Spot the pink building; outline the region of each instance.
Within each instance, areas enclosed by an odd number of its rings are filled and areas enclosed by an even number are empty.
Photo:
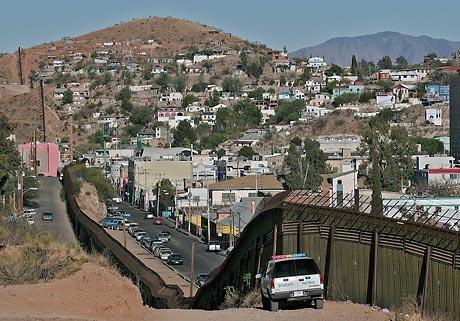
[[[58,169],[60,162],[60,153],[58,144],[54,143],[41,143],[37,142],[36,145],[37,174],[46,176],[57,177],[58,173]],[[29,168],[33,168],[33,143],[27,143],[25,144],[19,144],[18,147],[19,152],[22,157],[23,164]]]

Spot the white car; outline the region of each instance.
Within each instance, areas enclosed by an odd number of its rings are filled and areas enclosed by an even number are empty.
[[[154,218],[154,214],[149,212],[147,212],[146,214],[145,212],[144,219],[152,219]]]
[[[216,241],[210,241],[208,245],[207,250],[209,252],[219,252],[221,249],[220,244]]]
[[[164,261],[168,260],[169,256],[173,253],[169,248],[167,248],[160,251],[160,259]]]
[[[35,221],[33,217],[30,216],[26,218],[26,221],[31,225],[35,223]]]
[[[148,236],[148,233],[146,232],[140,232],[135,235],[137,236],[135,236],[137,241],[140,241],[142,237],[143,238],[144,236]]]
[[[36,211],[33,209],[32,209],[27,208],[23,210],[23,214],[26,215],[36,215]]]
[[[315,261],[304,253],[297,253],[299,254],[273,256],[269,262],[264,273],[256,275],[256,279],[261,279],[261,292],[263,308],[272,311],[277,311],[279,306],[279,302],[286,301],[307,301],[310,305],[313,300],[317,309],[322,309],[324,302],[323,292],[324,292],[323,278]]]

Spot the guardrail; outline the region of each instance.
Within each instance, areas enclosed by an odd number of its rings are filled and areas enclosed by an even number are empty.
[[[149,268],[116,240],[109,235],[99,224],[90,218],[79,208],[75,199],[75,174],[85,166],[77,164],[64,168],[64,177],[63,181],[69,216],[74,228],[77,237],[84,246],[91,251],[96,250],[108,254],[116,261],[122,272],[130,277],[140,289],[143,297],[144,303],[156,308],[183,308],[188,306],[189,302],[185,299],[183,291],[177,286],[166,284],[160,276]]]

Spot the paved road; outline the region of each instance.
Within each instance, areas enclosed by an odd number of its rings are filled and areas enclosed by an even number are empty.
[[[60,192],[62,188],[58,178],[52,177],[39,177],[40,189],[40,196],[37,201],[40,207],[36,210],[37,214],[35,217],[35,223],[37,227],[46,229],[59,240],[63,242],[73,243],[77,241],[74,234],[71,224],[68,217],[65,203],[61,199]],[[42,213],[46,211],[52,212],[54,215],[53,221],[43,221],[41,217]]]
[[[169,231],[172,236],[170,241],[165,246],[169,247],[174,252],[182,255],[184,259],[184,264],[181,266],[173,266],[182,276],[189,277],[191,264],[191,253],[192,239],[186,235],[165,225],[153,225],[153,219],[145,220],[144,217],[144,212],[124,204],[118,206],[119,210],[124,210],[131,213],[131,221],[138,223],[140,227],[148,233],[151,237],[156,238],[158,233],[165,230]],[[206,251],[207,246],[199,242],[195,241],[195,274],[204,272],[209,273],[221,264],[226,258],[216,253],[210,253]]]

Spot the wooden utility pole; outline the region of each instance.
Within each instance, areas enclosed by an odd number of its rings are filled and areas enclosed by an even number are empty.
[[[41,104],[42,122],[43,138],[43,142],[46,143],[46,135],[45,116],[45,111],[44,92],[44,87],[43,80],[40,80],[40,92]]]
[[[22,66],[22,58],[21,47],[18,47],[18,69],[20,84],[23,85],[24,85],[23,71]]]
[[[70,151],[69,159],[70,157],[69,163],[72,164],[73,160],[73,150],[74,148],[73,143],[74,145],[73,136],[73,115],[71,115],[70,118],[70,127],[69,144]]]
[[[192,241],[191,256],[191,261],[190,278],[190,297],[193,297],[193,293],[194,273],[194,268],[195,250],[195,243],[196,242]]]

